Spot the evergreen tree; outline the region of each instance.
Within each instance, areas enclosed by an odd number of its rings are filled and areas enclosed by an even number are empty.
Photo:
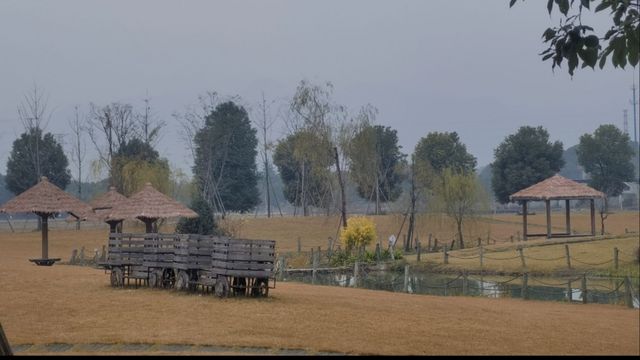
[[[502,203],[508,203],[510,195],[520,190],[524,189],[558,173],[564,164],[562,143],[558,141],[551,144],[547,130],[540,126],[536,128],[528,126],[523,126],[514,134],[508,136],[495,150],[495,161],[491,164],[492,170],[492,187],[498,201]]]
[[[216,210],[224,215],[228,211],[246,212],[254,208],[260,201],[257,185],[257,170],[256,166],[257,146],[257,131],[253,129],[246,110],[231,101],[219,104],[206,118],[205,126],[196,133],[195,137],[196,155],[193,169],[200,193]]]
[[[70,183],[71,175],[68,166],[68,160],[61,146],[55,139],[51,133],[47,133],[42,136],[42,130],[35,128],[24,133],[14,141],[11,153],[7,163],[6,185],[9,190],[17,195],[35,185],[40,181],[39,176],[46,176],[50,182],[63,189]],[[38,142],[39,163],[40,171],[39,175],[36,163],[36,147],[32,145]]]

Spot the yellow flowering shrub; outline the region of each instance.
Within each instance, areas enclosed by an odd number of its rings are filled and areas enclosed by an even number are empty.
[[[354,217],[349,219],[347,228],[342,228],[340,234],[340,239],[346,250],[350,251],[351,249],[358,248],[363,245],[368,245],[376,241],[376,230],[375,223],[371,220],[365,217]]]

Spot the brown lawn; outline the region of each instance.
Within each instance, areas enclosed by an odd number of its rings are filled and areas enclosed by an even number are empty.
[[[11,344],[82,343],[128,343],[189,344],[301,349],[359,354],[613,354],[640,355],[640,324],[638,311],[615,305],[583,305],[524,300],[425,296],[356,289],[305,285],[294,283],[278,283],[268,299],[219,299],[209,295],[184,294],[165,290],[137,289],[114,289],[108,286],[108,276],[103,271],[85,267],[61,265],[38,267],[28,262],[27,258],[40,256],[40,233],[0,233],[0,320]],[[51,231],[50,236],[50,256],[67,260],[73,247],[99,248],[105,243],[106,231]]]

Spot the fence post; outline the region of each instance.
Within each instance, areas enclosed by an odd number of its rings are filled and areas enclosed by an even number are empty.
[[[357,260],[354,264],[354,287],[358,287],[358,281],[359,271],[358,262]]]
[[[522,291],[521,295],[524,300],[528,300],[529,296],[528,291],[528,274],[526,271],[523,275],[522,286]]]
[[[572,288],[572,284],[571,280],[569,280],[567,286],[567,300],[570,304],[572,301],[572,295],[573,291]]]
[[[565,249],[567,265],[569,269],[571,269],[571,265],[570,256],[569,247],[566,243],[565,245]]]
[[[428,238],[428,243],[427,252],[431,252],[432,250],[432,235],[430,232]]]
[[[513,243],[514,242],[514,238],[512,234],[510,237],[510,242]]]
[[[404,283],[403,290],[406,294],[408,291],[409,271],[409,265],[405,265],[404,270]]]
[[[320,261],[322,254],[321,250],[321,246],[318,246],[317,251],[317,255],[318,261]]]
[[[454,248],[455,242],[455,238],[454,238],[451,243],[451,246],[448,248],[453,249]]]
[[[106,251],[106,247],[104,244],[102,247],[101,261],[104,262],[106,261],[107,257]]]
[[[468,283],[467,274],[467,270],[464,270],[463,273],[463,296],[466,296],[468,293]]]
[[[479,248],[482,244],[482,239],[479,237],[478,237],[477,241],[477,245]]]
[[[438,244],[438,240],[436,237],[434,243],[433,251],[437,251]]]
[[[313,246],[311,249],[310,258],[310,262],[313,264],[315,257],[314,250]]]
[[[331,259],[333,250],[333,240],[330,236],[328,239],[328,245],[327,256],[329,260]]]
[[[631,282],[629,278],[629,276],[625,276],[624,282],[625,284],[625,302],[628,308],[633,308],[633,300],[631,288]]]
[[[523,249],[524,248],[520,247],[518,249],[521,261],[522,267],[525,268],[526,268],[526,264],[525,259],[523,253]]]
[[[483,267],[483,262],[484,264],[483,260],[484,250],[482,245],[480,245],[480,251],[479,249],[480,255],[479,253],[480,262],[480,266],[482,270]]]
[[[78,254],[78,250],[73,248],[71,256],[69,263],[73,265],[77,263],[78,261],[78,257],[77,259]]]
[[[285,269],[285,257],[281,255],[280,259],[278,276],[278,280],[282,280],[283,278],[284,273]]]
[[[618,270],[619,264],[619,251],[617,247],[614,247],[614,266],[615,270]]]
[[[301,239],[299,236],[297,239],[297,249],[298,255],[301,254]]]
[[[421,260],[421,245],[419,240],[416,241],[417,251],[417,261],[420,262]]]
[[[582,294],[582,300],[583,304],[587,304],[587,283],[586,274],[584,274],[582,280],[582,290],[581,288]]]
[[[316,280],[316,276],[318,263],[319,253],[315,256],[313,257],[312,280],[312,284],[315,284]]]
[[[448,264],[448,258],[447,247],[446,243],[443,247],[444,265]]]
[[[381,261],[381,250],[380,243],[378,243],[377,242],[375,251],[376,257],[376,261],[379,262]]]

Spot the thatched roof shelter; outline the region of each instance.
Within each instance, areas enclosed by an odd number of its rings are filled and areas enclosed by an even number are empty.
[[[42,218],[42,259],[38,259],[32,260],[38,263],[38,260],[56,260],[54,259],[48,259],[48,218],[57,213],[67,212],[78,218],[85,218],[93,216],[93,212],[90,206],[74,197],[53,184],[49,182],[47,178],[43,176],[40,182],[12,199],[0,207],[0,212],[14,213],[29,212],[33,212]],[[47,265],[51,265],[51,261],[41,261]]]
[[[540,182],[517,192],[510,196],[510,201],[521,201],[523,208],[523,234],[525,241],[528,236],[541,236],[545,235],[549,238],[554,237],[584,236],[571,233],[570,222],[570,200],[590,200],[591,204],[591,235],[595,235],[595,211],[594,200],[598,198],[604,198],[605,194],[588,186],[566,178],[557,174]],[[527,234],[527,201],[545,201],[546,205],[547,225],[547,234]],[[551,234],[551,225],[550,200],[565,200],[566,218],[566,233]]]
[[[111,221],[133,219],[138,219],[144,222],[147,226],[147,233],[152,232],[152,224],[159,219],[179,217],[198,217],[197,213],[155,189],[150,183],[146,183],[142,190],[130,196],[126,202],[115,205],[109,214],[106,219]]]
[[[117,232],[117,225],[123,221],[122,219],[109,219],[108,216],[112,211],[114,207],[125,204],[130,200],[128,198],[118,192],[114,186],[111,186],[108,191],[89,202],[97,217],[109,224],[111,232]]]
[[[569,199],[573,200],[603,198],[605,194],[586,185],[585,185],[556,174],[550,178],[519,191],[509,197],[513,201],[520,201],[527,200],[535,201],[558,200],[565,200]]]

